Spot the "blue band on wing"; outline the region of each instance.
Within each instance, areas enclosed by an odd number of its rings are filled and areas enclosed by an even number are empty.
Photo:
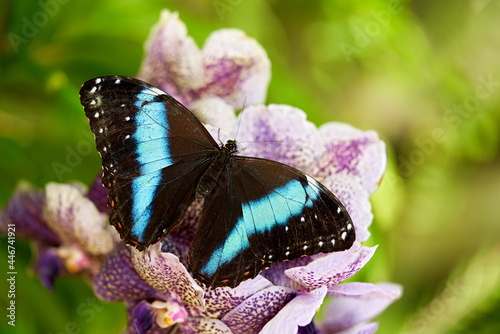
[[[161,102],[153,102],[157,95],[152,95],[150,90],[146,89],[137,95],[137,100],[134,104],[139,110],[134,119],[136,127],[133,138],[137,146],[136,151],[137,156],[136,160],[140,167],[140,176],[136,178],[132,181],[132,194],[134,194],[132,201],[132,214],[133,226],[131,232],[136,236],[138,241],[142,242],[144,232],[151,218],[152,212],[151,204],[156,193],[157,187],[161,182],[162,176],[162,169],[172,164],[171,155],[169,148],[168,131],[169,129],[165,104]]]
[[[241,252],[249,247],[249,243],[248,239],[254,234],[266,232],[274,228],[277,224],[283,226],[293,217],[301,214],[305,207],[312,207],[314,202],[319,196],[318,190],[319,186],[315,180],[307,176],[308,183],[305,187],[299,180],[293,180],[281,187],[276,189],[271,193],[259,199],[251,201],[242,205],[243,216],[238,219],[234,227],[223,244],[214,251],[209,260],[200,272],[206,275],[213,275],[221,264],[229,263],[232,260]]]

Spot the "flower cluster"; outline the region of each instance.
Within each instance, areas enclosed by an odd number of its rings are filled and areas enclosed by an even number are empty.
[[[106,206],[106,192],[98,178],[89,190],[78,184],[48,184],[43,192],[22,184],[0,214],[0,227],[4,232],[8,224],[16,224],[18,236],[32,240],[38,250],[37,271],[46,288],[52,289],[55,277],[65,274],[79,274],[91,280],[96,295],[107,302],[121,301],[125,303],[129,316],[128,333],[374,333],[379,325],[370,320],[401,296],[401,287],[391,283],[341,283],[355,274],[370,260],[377,247],[362,246],[369,236],[368,228],[373,218],[368,197],[377,187],[383,175],[386,163],[385,146],[374,131],[362,131],[341,123],[329,123],[317,128],[307,120],[304,111],[285,105],[263,105],[270,77],[270,63],[265,52],[259,44],[239,30],[225,29],[210,34],[201,51],[187,33],[186,28],[175,13],[164,11],[147,42],[145,59],[138,77],[168,92],[191,109],[207,127],[214,137],[223,141],[237,134],[239,142],[251,143],[241,151],[246,155],[272,159],[297,168],[314,177],[332,191],[344,204],[351,216],[356,230],[356,241],[351,249],[341,252],[315,255],[275,264],[253,279],[245,281],[235,288],[204,289],[190,275],[186,268],[187,255],[202,207],[202,201],[195,201],[188,210],[181,229],[176,229],[158,243],[141,252],[120,242],[116,232],[107,222],[109,210]],[[322,321],[312,321],[327,295],[333,297],[327,307]],[[245,110],[237,117],[234,111],[246,105]]]

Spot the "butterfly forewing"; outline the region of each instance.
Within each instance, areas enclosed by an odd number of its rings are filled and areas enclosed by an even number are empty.
[[[113,209],[110,221],[119,231],[121,236],[125,241],[143,249],[157,240],[182,220],[185,210],[193,199],[197,180],[208,166],[212,156],[218,149],[218,145],[194,115],[181,104],[169,95],[154,87],[136,79],[118,76],[104,76],[87,81],[80,90],[80,98],[96,140],[96,146],[102,158],[103,170],[103,183],[109,192],[109,204]]]
[[[245,279],[252,278],[263,269],[278,261],[291,260],[301,256],[343,250],[350,248],[355,238],[354,228],[348,212],[337,198],[327,189],[311,177],[291,167],[269,160],[245,157],[234,157],[225,174],[221,177],[216,193],[206,199],[206,208],[203,212],[198,231],[191,249],[191,268],[195,276],[213,286],[234,286]]]
[[[103,168],[108,170],[117,176],[131,178],[164,168],[178,161],[194,159],[207,154],[218,148],[217,144],[199,121],[190,111],[168,94],[155,87],[133,78],[117,76],[104,76],[87,81],[80,90],[80,99],[90,123],[91,129],[95,136],[97,148],[103,160]]]

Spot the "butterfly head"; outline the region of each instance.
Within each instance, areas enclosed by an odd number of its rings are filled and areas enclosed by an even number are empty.
[[[228,140],[224,146],[223,149],[227,150],[230,154],[232,154],[238,152],[237,147],[237,142],[234,140]]]

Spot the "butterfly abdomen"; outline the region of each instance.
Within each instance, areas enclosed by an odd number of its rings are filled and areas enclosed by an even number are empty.
[[[196,198],[200,199],[205,197],[210,194],[217,184],[220,178],[223,171],[229,163],[231,158],[232,154],[237,151],[236,141],[230,140],[223,146],[222,146],[210,165],[208,169],[204,172],[199,181],[197,185],[196,192]]]

